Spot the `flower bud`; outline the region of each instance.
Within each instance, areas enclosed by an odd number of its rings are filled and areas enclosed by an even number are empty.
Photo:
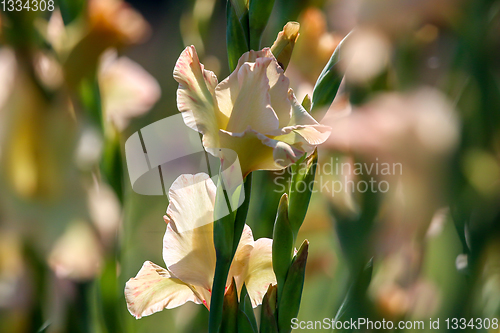
[[[234,332],[235,333],[237,332],[237,325],[238,303],[238,299],[236,286],[235,281],[233,276],[232,282],[225,294],[223,304],[223,311],[221,327],[220,331],[230,333]]]
[[[285,192],[281,198],[278,208],[273,234],[273,248],[272,252],[273,258],[272,262],[273,264],[273,269],[275,273],[278,284],[278,298],[281,299],[282,292],[286,277],[292,258],[293,244],[294,238],[288,217],[288,197]]]
[[[286,281],[283,288],[283,296],[279,302],[278,313],[278,322],[279,332],[287,333],[291,332],[291,325],[290,325],[292,318],[297,318],[299,310],[305,275],[305,271],[308,253],[309,242],[305,240],[297,253],[287,275]]]
[[[280,66],[285,70],[286,70],[290,60],[295,43],[299,36],[300,23],[296,22],[288,22],[284,27],[282,31],[278,33],[277,39],[276,39],[271,48],[271,51],[276,58]]]
[[[289,202],[288,215],[291,227],[296,238],[296,236],[305,218],[308,207],[314,184],[314,180],[316,171],[318,155],[316,149],[307,159],[301,159],[291,166],[292,176],[290,185]]]
[[[261,311],[261,315],[260,328],[259,333],[278,333],[278,328],[275,314],[276,310],[277,296],[277,286],[270,285],[263,299]]]

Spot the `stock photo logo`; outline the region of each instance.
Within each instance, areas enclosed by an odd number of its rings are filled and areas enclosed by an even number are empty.
[[[185,126],[182,114],[178,114],[155,122],[143,128],[130,136],[125,143],[126,158],[130,181],[134,192],[143,195],[167,195],[168,190],[175,181],[183,174],[192,174],[205,173],[210,177],[214,184],[222,183],[228,195],[227,207],[217,210],[214,216],[214,220],[225,216],[238,208],[244,201],[243,179],[240,164],[237,154],[232,150],[225,148],[218,149],[218,155],[224,158],[222,164],[220,159],[205,151],[199,133]],[[196,184],[186,184],[186,186],[196,186]]]

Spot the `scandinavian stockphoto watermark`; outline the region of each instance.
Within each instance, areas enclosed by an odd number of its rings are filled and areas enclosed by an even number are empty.
[[[199,133],[186,125],[182,114],[177,114],[157,121],[144,127],[130,136],[125,143],[125,153],[131,186],[134,192],[143,195],[168,195],[168,190],[177,178],[183,174],[193,174],[204,173],[208,175],[215,184],[223,183],[229,199],[226,203],[229,207],[220,207],[214,214],[214,219],[220,218],[236,210],[244,202],[244,191],[243,178],[237,154],[230,149],[222,148],[213,149],[210,153],[205,150]],[[200,223],[209,223],[209,220],[200,220]],[[224,163],[221,163],[221,157],[224,157]],[[205,178],[199,177],[200,182]],[[194,224],[197,228],[202,225]],[[194,186],[192,183],[185,186]]]
[[[307,191],[316,192],[329,193],[333,196],[341,192],[348,193],[364,193],[368,192],[375,193],[384,193],[388,192],[390,188],[390,184],[387,179],[392,176],[402,176],[403,172],[403,167],[402,163],[396,162],[391,163],[381,162],[378,157],[372,162],[354,162],[332,157],[327,163],[319,163],[316,167],[316,176],[314,181],[309,183],[302,181],[297,182],[291,191],[303,192]],[[282,192],[289,188],[292,180],[293,172],[291,168],[287,168],[277,172],[274,181],[276,186],[275,192]],[[304,164],[297,168],[300,172],[305,172],[306,168],[305,161]]]
[[[338,320],[331,318],[325,318],[322,320],[309,321],[300,320],[297,318],[291,318],[291,328],[295,330],[317,330],[321,329],[326,330],[334,329],[339,330],[359,330],[363,331],[372,330],[415,330],[424,330],[426,331],[444,329],[449,330],[463,330],[467,329],[472,330],[490,329],[497,330],[499,327],[499,318],[447,318],[442,320],[439,318],[430,318],[427,320],[411,320],[393,321],[384,319],[380,320],[371,320],[368,318],[351,318],[348,320]]]

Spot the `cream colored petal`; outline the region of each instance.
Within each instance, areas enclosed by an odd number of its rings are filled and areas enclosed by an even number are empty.
[[[211,292],[211,291],[201,287],[192,286],[193,289],[198,297],[201,301],[200,303],[204,305],[209,310],[210,310]]]
[[[199,173],[194,175],[190,174],[184,174],[178,177],[172,184],[168,192],[169,204],[167,208],[167,214],[173,222],[172,223],[178,232],[182,232],[194,229],[213,222],[213,214],[216,192],[216,186],[206,173]]]
[[[236,283],[238,292],[240,292],[244,281],[244,275],[250,256],[251,251],[253,250],[254,240],[253,236],[252,231],[248,225],[245,225],[232,263],[230,269],[226,286],[229,287],[234,276]]]
[[[204,145],[208,147],[218,147],[217,137],[216,133],[220,126],[219,123],[227,123],[226,117],[219,110],[214,95],[217,79],[214,73],[204,69],[204,67],[200,62],[194,46],[188,46],[181,54],[175,66],[174,73],[174,78],[179,84],[177,92],[177,104],[187,126],[203,134]]]
[[[200,174],[194,175],[181,175],[172,185],[169,192],[170,201],[165,219],[168,224],[163,243],[163,257],[169,271],[184,282],[210,290],[212,286],[213,277],[215,269],[215,250],[213,240],[213,213],[216,188],[211,179],[205,174]]]
[[[272,63],[268,66],[267,75],[270,88],[269,92],[271,99],[271,104],[279,120],[279,129],[289,124],[291,119],[292,109],[291,103],[288,97],[288,92],[290,83],[288,78],[284,74],[283,70],[274,57],[272,55]]]
[[[281,134],[273,139],[281,141],[298,148],[308,153],[313,151],[316,146],[323,143],[327,140],[331,133],[331,129],[329,126],[319,125],[299,125],[286,127],[280,130]]]
[[[262,57],[269,57],[273,55],[268,48],[261,51],[255,51],[251,50],[245,53],[241,56],[235,69],[228,77],[219,83],[215,90],[215,93],[220,111],[229,119],[240,90],[238,82],[238,73],[242,65],[247,62],[255,62],[256,59]],[[227,127],[227,123],[219,128],[226,129]]]
[[[269,81],[269,93],[272,107],[279,120],[279,127],[283,127],[287,125],[291,116],[291,112],[290,103],[287,99],[287,93],[289,86],[289,81],[284,74],[282,69],[277,62],[269,48],[265,48],[260,51],[250,51],[245,53],[240,57],[236,69],[216,87],[216,95],[219,107],[222,113],[229,117],[232,115],[233,109],[240,91],[238,80],[238,74],[241,68],[247,63],[255,63],[258,58],[270,58],[271,61],[266,71],[266,75]],[[220,128],[228,130],[226,124]]]
[[[296,161],[305,153],[297,149],[284,142],[277,141],[253,130],[249,127],[243,133],[232,133],[220,130],[220,141],[222,146],[237,152],[242,171],[244,177],[250,172],[256,170],[280,170]]]
[[[215,269],[216,256],[213,241],[213,224],[209,224],[198,228],[180,233],[174,230],[170,222],[164,237],[163,258],[169,270],[178,278],[187,283],[206,289],[210,291],[212,286]]]
[[[297,100],[292,89],[288,89],[288,98],[292,106],[292,116],[288,125],[288,126],[303,125],[318,125],[318,123],[302,106]]]
[[[327,140],[331,133],[331,129],[329,126],[321,125],[300,105],[296,99],[292,89],[288,90],[288,98],[292,106],[292,110],[293,110],[289,125],[277,131],[270,133],[270,135],[275,135],[274,139],[285,142],[306,152],[312,152],[317,145],[321,144]]]
[[[247,269],[245,276],[245,284],[253,307],[255,307],[262,303],[262,300],[270,284],[275,284],[277,283],[272,264],[272,240],[267,238],[262,238],[255,241],[254,246],[249,259]]]
[[[137,319],[150,315],[161,310],[174,308],[190,301],[197,303],[201,302],[195,295],[188,285],[178,279],[172,278],[167,270],[147,260],[135,278],[131,278],[125,285],[125,296],[129,312]]]
[[[261,133],[266,133],[275,130],[279,128],[279,121],[271,105],[271,98],[269,92],[270,87],[267,75],[267,68],[272,62],[272,58],[258,58],[255,63],[246,63],[242,65],[238,72],[238,82],[239,90],[238,95],[234,103],[232,112],[227,125],[226,130],[232,132],[242,132],[249,126]]]

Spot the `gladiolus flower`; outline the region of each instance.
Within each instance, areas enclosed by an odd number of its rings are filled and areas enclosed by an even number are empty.
[[[287,78],[269,48],[258,51],[249,51],[242,55],[234,72],[219,84],[213,72],[204,69],[193,46],[189,46],[181,53],[174,70],[174,78],[179,84],[177,95],[178,110],[182,112],[185,124],[203,134],[203,144],[207,151],[224,160],[223,152],[219,148],[231,149],[237,153],[244,177],[253,170],[279,170],[295,162],[306,153],[310,153],[318,145],[324,142],[330,135],[330,127],[318,124],[297,101],[291,89]]]
[[[130,279],[125,285],[125,296],[130,313],[138,318],[163,310],[177,307],[189,301],[199,304],[203,304],[210,310],[211,289],[215,272],[216,254],[213,239],[213,215],[216,192],[216,186],[207,174],[201,173],[194,175],[180,175],[172,185],[169,191],[170,202],[164,217],[167,227],[163,242],[163,257],[167,270],[149,261],[145,262],[135,278]],[[272,267],[272,239],[262,238],[254,241],[251,229],[246,225],[244,229],[229,272],[226,286],[228,287],[234,277],[239,294],[244,283],[254,308],[259,305],[270,284],[276,284],[276,280]]]

